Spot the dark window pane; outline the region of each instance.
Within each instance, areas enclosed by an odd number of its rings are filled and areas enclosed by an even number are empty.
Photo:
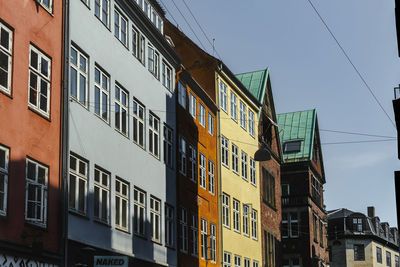
[[[100,219],[104,219],[102,220],[107,221],[107,207],[108,197],[108,193],[106,191],[102,191],[102,218]]]
[[[38,70],[38,54],[32,50],[31,51],[30,66],[31,66],[36,69]]]
[[[49,73],[49,63],[46,59],[42,58],[41,59],[41,72],[44,76],[48,77]]]
[[[76,65],[77,65],[77,51],[75,49],[71,48],[71,56],[70,54],[71,62]]]
[[[36,165],[30,162],[28,162],[28,169],[27,178],[31,179],[32,180],[37,180],[35,179],[36,173]]]
[[[69,192],[69,207],[75,208],[75,200],[76,182],[76,177],[74,175],[70,175]]]
[[[97,87],[95,87],[95,113],[99,115],[100,115],[100,89]]]
[[[0,85],[6,88],[8,88],[8,73],[2,69],[0,67]]]
[[[6,161],[6,154],[4,150],[0,150],[0,168],[5,168],[6,166],[5,167]]]
[[[79,88],[80,88],[79,93],[79,101],[84,104],[85,104],[86,94],[86,77],[81,74],[80,73]]]
[[[9,50],[9,33],[3,29],[1,29],[1,34],[0,38],[1,42],[0,45],[6,49],[7,50]]]
[[[115,199],[115,206],[116,204],[115,211],[116,211],[115,214],[115,223],[116,225],[120,225],[120,199],[121,198],[117,197]]]
[[[84,180],[79,179],[79,190],[78,209],[79,211],[84,212],[85,210],[85,188],[86,184]]]
[[[70,80],[71,88],[70,86],[71,94],[72,96],[77,97],[77,71],[75,69],[71,67],[70,70],[70,76],[71,82]]]

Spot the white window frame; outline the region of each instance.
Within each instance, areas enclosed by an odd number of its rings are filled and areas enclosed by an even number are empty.
[[[185,208],[181,207],[180,216],[180,226],[181,230],[180,233],[181,237],[180,250],[181,251],[185,253],[189,252],[188,251],[188,220],[187,211]]]
[[[28,105],[33,109],[46,117],[50,117],[50,110],[51,88],[51,67],[52,63],[50,58],[48,57],[38,49],[31,44],[29,52],[29,80],[28,85]],[[32,65],[32,53],[35,53],[37,56],[37,68]],[[44,98],[46,100],[46,104],[45,110],[40,107]],[[32,77],[36,77],[36,84],[33,85],[37,87],[32,87],[32,83],[31,81]],[[42,84],[46,84],[47,88],[45,94],[42,91]],[[47,69],[42,70],[43,65],[43,61],[47,63]],[[34,99],[35,103],[31,103],[31,98]]]
[[[252,231],[251,229],[252,234],[252,238],[255,240],[259,239],[258,238],[258,216],[257,210],[253,209],[251,209],[251,223]]]
[[[37,0],[42,7],[50,13],[52,14],[53,10],[53,0],[47,0],[48,1],[48,5],[45,4],[45,2],[46,0]]]
[[[193,93],[189,93],[189,112],[192,116],[195,120],[197,116],[197,100]]]
[[[223,136],[221,136],[221,159],[222,165],[228,168],[229,168],[229,142],[227,138]]]
[[[250,209],[249,205],[243,204],[243,208],[242,206],[243,212],[242,210],[243,216],[243,224],[242,222],[243,228],[243,234],[248,237],[249,235],[249,209]]]
[[[193,213],[191,217],[190,234],[191,232],[191,255],[196,256],[197,258],[198,254],[198,218],[197,214]]]
[[[132,45],[132,53],[136,58],[140,60],[140,46],[141,44],[140,39],[141,35],[139,31],[132,25],[132,39],[131,37]]]
[[[214,162],[209,159],[208,162],[208,169],[209,187],[209,192],[214,195],[215,193],[215,166]]]
[[[111,183],[110,175],[109,173],[96,166],[95,165],[94,174],[94,188],[99,190],[99,195],[98,204],[97,206],[96,204],[96,194],[94,189],[94,211],[93,214],[95,219],[104,223],[109,224],[110,222],[110,181]],[[105,202],[106,208],[106,214],[103,214],[103,210],[102,210],[104,202]],[[107,193],[106,194],[106,200],[103,199],[103,192]],[[99,179],[97,182],[96,177],[96,173],[98,173],[98,177]],[[98,210],[98,214],[96,216],[96,205]],[[105,184],[104,182],[104,178],[106,178],[107,183]]]
[[[233,92],[232,90],[230,93],[230,101],[231,107],[230,111],[231,113],[231,117],[236,123],[237,121],[237,97]]]
[[[133,232],[138,235],[143,236],[145,236],[146,226],[145,227],[146,221],[146,192],[136,187],[134,189],[134,207]]]
[[[233,217],[233,230],[238,233],[240,233],[240,201],[235,199],[234,198],[232,203]]]
[[[7,71],[3,69],[0,69],[0,71],[3,71],[7,73],[7,87],[0,85],[0,90],[6,93],[7,94],[11,94],[12,73],[13,53],[13,31],[8,27],[2,23],[0,21],[0,34],[3,30],[4,31],[8,33],[8,47],[5,47],[1,45],[2,42],[1,35],[0,35],[0,53],[1,53],[7,56],[7,60],[8,62],[7,67]]]
[[[163,148],[164,156],[164,162],[168,167],[172,168],[173,166],[173,131],[170,127],[165,124],[164,125],[163,130],[164,144]]]
[[[95,94],[94,92],[95,100],[95,114],[101,119],[107,123],[109,123],[109,105],[110,99],[109,92],[110,82],[110,78],[102,69],[97,66],[95,66],[95,73],[94,86]],[[98,110],[96,110],[97,101],[96,100],[96,92],[98,92],[99,96]],[[99,79],[101,80],[96,81],[96,72],[100,73],[99,74]],[[103,98],[104,95],[106,98],[106,103],[104,103]],[[105,116],[103,115],[106,114]]]
[[[150,196],[150,234],[152,241],[159,243],[161,242],[161,201],[153,196]]]
[[[159,142],[160,136],[160,119],[152,113],[150,111],[149,116],[149,152],[158,159],[159,159],[160,155],[160,140]]]
[[[164,61],[162,61],[162,83],[168,90],[172,92],[173,91],[172,76],[172,69],[170,65]]]
[[[79,49],[72,45],[71,45],[70,68],[70,93],[71,97],[81,104],[86,107],[88,106],[87,100],[88,96],[88,64],[89,60],[87,56],[82,53]],[[74,84],[76,88],[76,96],[73,95],[72,90],[72,73],[71,68],[76,72],[76,83]],[[73,50],[76,54],[76,58],[74,63],[72,55]],[[81,88],[81,84],[80,79],[84,79],[84,88]],[[83,95],[83,100],[82,98]]]
[[[231,145],[232,164],[232,171],[237,174],[239,174],[239,165],[238,152],[239,150],[237,146],[232,142]]]
[[[244,258],[244,262],[243,260],[244,264],[244,267],[251,267],[250,264],[251,264],[251,260],[248,258]]]
[[[220,98],[220,105],[221,109],[227,113],[227,87],[225,83],[220,80],[219,82]]]
[[[0,145],[0,150],[4,156],[4,166],[0,166],[0,177],[3,177],[2,186],[4,191],[0,191],[0,196],[3,196],[0,200],[2,202],[1,204],[3,208],[0,209],[0,216],[6,216],[7,214],[7,210],[8,190],[8,183],[9,163],[9,150],[7,147]]]
[[[132,114],[133,118],[133,142],[144,149],[145,147],[146,140],[146,136],[145,132],[146,132],[145,122],[146,114],[146,110],[144,106],[141,103],[134,99],[133,102],[133,110]],[[142,130],[140,130],[140,125],[142,128]],[[142,145],[141,143],[140,141],[142,141]]]
[[[207,163],[206,157],[203,153],[199,152],[199,183],[200,187],[204,188],[206,191],[207,187],[207,182],[206,165],[206,161]]]
[[[186,86],[180,81],[178,83],[178,101],[181,106],[185,109],[186,109],[186,94],[187,94],[186,90]]]
[[[109,28],[110,14],[110,0],[95,0],[95,4],[94,2],[95,8],[94,7],[95,16],[108,28]],[[106,1],[107,5],[105,8],[103,5],[103,1]],[[97,6],[98,8],[100,13],[98,15],[96,11],[96,9],[97,11]]]
[[[223,192],[222,201],[222,208],[223,226],[230,228],[230,196],[224,193]]]
[[[35,224],[42,227],[46,227],[47,221],[47,204],[48,182],[48,168],[42,164],[34,160],[27,158],[26,163],[26,184],[25,207],[25,220],[30,223]],[[36,208],[40,209],[39,213],[39,217],[29,217],[29,203],[32,203]],[[30,201],[29,196],[29,190],[30,186],[39,189],[34,191],[35,199]],[[33,165],[35,169],[34,174],[35,177],[28,177],[29,173],[29,164]],[[43,169],[41,170],[44,171],[44,180],[42,184],[39,180],[39,169]],[[38,199],[40,195],[40,201]],[[35,213],[37,216],[37,211]]]
[[[259,267],[259,265],[258,261],[254,260],[253,261],[253,267]]]
[[[158,52],[149,42],[148,47],[148,69],[153,75],[155,77],[158,79],[159,79],[159,63],[160,57]]]
[[[130,202],[129,195],[130,189],[129,184],[118,177],[115,180],[115,224],[116,228],[125,231],[129,232],[130,210]],[[125,219],[125,224],[123,223],[123,219]],[[124,209],[123,203],[125,203],[125,207]],[[122,215],[125,213],[125,216]]]
[[[205,127],[206,117],[206,110],[203,104],[199,101],[199,124],[204,127]]]
[[[129,137],[129,94],[127,91],[117,84],[115,86],[115,126],[116,130],[125,136]],[[125,118],[125,129],[123,129],[123,122]],[[116,124],[118,123],[119,125]]]
[[[282,238],[295,238],[299,237],[299,228],[298,213],[294,212],[285,212],[282,214],[287,216],[282,216],[282,228],[283,228],[285,224],[287,228],[287,235],[284,235],[282,230]],[[296,218],[292,218],[292,214],[296,214]],[[296,231],[294,231],[294,225],[297,225],[297,227]]]
[[[223,267],[231,267],[231,253],[224,251],[223,260]]]
[[[173,247],[174,241],[174,208],[171,206],[165,203],[165,209],[164,207],[165,217],[165,245],[169,247]]]
[[[208,260],[208,237],[207,239],[208,233],[208,224],[206,219],[202,218],[201,219],[201,241],[201,258],[207,260]]]
[[[75,198],[71,199],[71,192],[69,192],[69,210],[85,215],[87,212],[87,195],[88,173],[88,162],[81,159],[74,155],[70,155],[69,165],[69,190],[71,190],[73,181],[71,181],[72,175],[75,179],[74,185],[75,191],[73,195]],[[82,197],[83,201],[83,210],[79,208],[80,193],[79,186],[81,183],[84,190],[84,196]],[[75,162],[75,168],[72,168],[71,165],[72,160],[76,161]]]
[[[240,99],[239,103],[240,101],[240,126],[245,130],[247,130],[246,111],[246,106]]]
[[[189,163],[190,167],[189,174],[189,180],[190,178],[193,182],[197,183],[197,151],[194,145],[189,145]]]
[[[210,259],[209,259],[212,263],[216,263],[216,257],[217,259],[216,252],[216,246],[217,242],[216,233],[216,224],[210,222]]]
[[[235,255],[234,258],[234,267],[241,267],[241,261],[242,257],[238,255]]]
[[[255,186],[257,186],[257,182],[256,169],[256,161],[254,159],[250,157],[250,162],[249,160],[250,164],[249,163],[250,167],[250,183]]]
[[[179,136],[179,164],[178,169],[179,167],[179,172],[184,175],[186,175],[186,140],[181,136]]]
[[[213,115],[209,112],[208,113],[208,133],[213,136],[214,134],[214,119]]]
[[[248,159],[247,161],[248,155],[243,151],[241,151],[241,176],[244,180],[248,181]]]
[[[248,123],[249,129],[249,133],[253,138],[254,136],[254,114],[250,109],[249,107],[248,112],[248,116],[249,121]]]
[[[128,35],[129,23],[125,16],[120,12],[118,8],[114,7],[114,34],[115,36],[124,46],[128,48]],[[125,23],[125,32],[123,29],[123,23]]]

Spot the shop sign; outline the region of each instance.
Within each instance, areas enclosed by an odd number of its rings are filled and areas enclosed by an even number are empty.
[[[126,256],[94,256],[94,267],[128,267],[128,257]]]

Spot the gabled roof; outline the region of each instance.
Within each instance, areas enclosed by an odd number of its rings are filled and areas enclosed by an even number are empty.
[[[282,158],[285,163],[292,162],[310,161],[312,158],[312,156],[315,130],[316,128],[316,109],[280,114],[278,114],[278,125],[284,128],[279,134],[283,153]],[[288,153],[284,153],[284,146],[287,141],[301,141],[301,146],[299,152]]]
[[[264,70],[262,70],[244,73],[235,75],[238,79],[247,89],[260,103],[263,103],[263,99],[265,94],[266,87],[269,73],[269,69],[267,68]]]
[[[354,212],[345,208],[340,208],[342,209],[331,210],[333,211],[328,211],[328,219],[344,218],[349,216],[353,214]]]

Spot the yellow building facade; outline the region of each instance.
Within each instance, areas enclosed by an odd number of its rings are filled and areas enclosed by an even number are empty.
[[[233,76],[226,74],[223,69],[216,76],[216,91],[219,108],[218,124],[220,133],[219,138],[220,185],[219,189],[220,199],[220,223],[222,243],[221,254],[221,262],[222,266],[262,267],[262,242],[260,216],[260,192],[259,169],[258,162],[254,161],[254,155],[258,148],[258,118],[259,104]]]

